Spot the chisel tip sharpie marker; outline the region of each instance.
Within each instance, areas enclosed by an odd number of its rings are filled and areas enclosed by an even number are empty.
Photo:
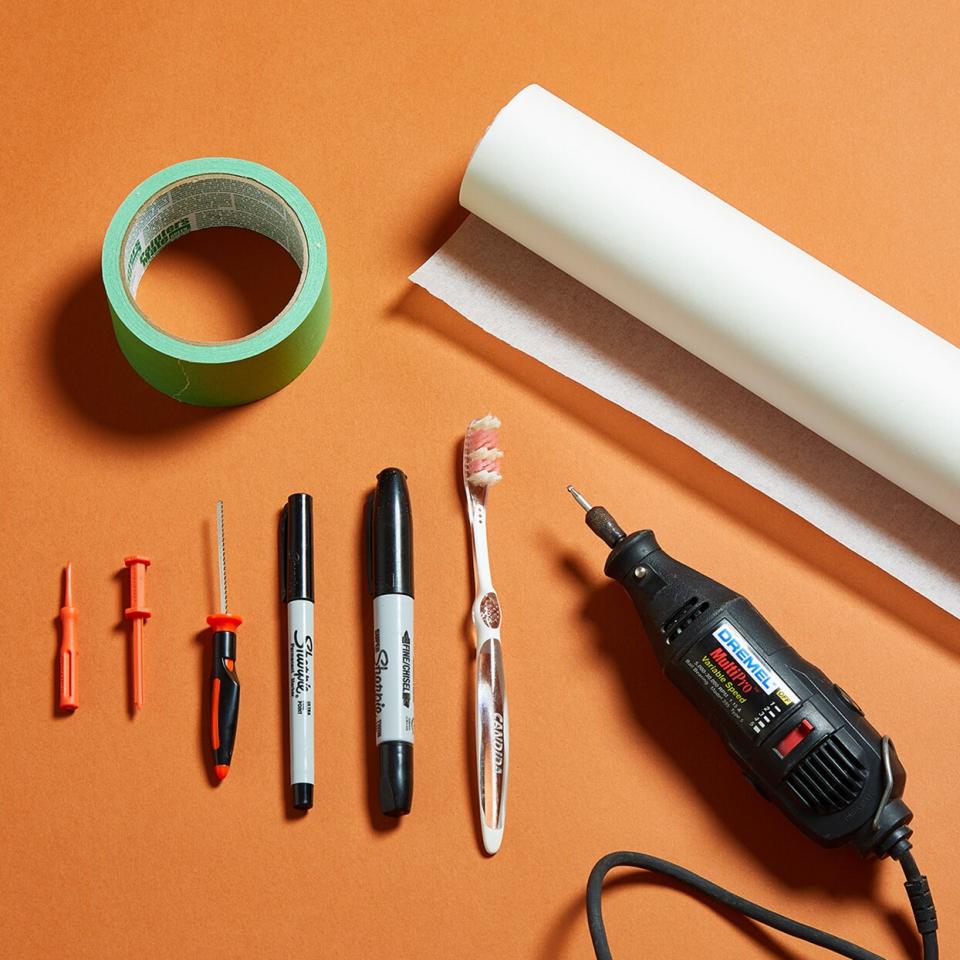
[[[282,511],[280,524],[281,562],[281,601],[287,605],[287,640],[289,663],[290,746],[290,768],[293,808],[307,811],[313,807],[315,777],[314,770],[314,582],[312,497],[304,492],[290,495]]]
[[[371,589],[373,596],[376,739],[379,756],[379,801],[384,816],[398,817],[409,813],[412,805],[413,777],[414,704],[413,677],[414,609],[412,515],[405,475],[398,468],[386,468],[378,474],[371,519]]]

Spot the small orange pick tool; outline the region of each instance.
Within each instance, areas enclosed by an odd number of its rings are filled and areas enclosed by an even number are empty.
[[[151,560],[143,556],[127,556],[124,562],[129,571],[129,583],[130,605],[124,612],[125,618],[132,621],[132,647],[131,670],[132,698],[134,707],[139,709],[143,703],[143,625],[145,620],[151,618],[151,611],[145,606],[145,568],[151,564]]]
[[[78,610],[73,605],[72,576],[72,563],[68,562],[65,569],[63,605],[60,610],[61,636],[59,651],[59,706],[61,710],[75,710],[79,707],[77,652],[77,628]]]

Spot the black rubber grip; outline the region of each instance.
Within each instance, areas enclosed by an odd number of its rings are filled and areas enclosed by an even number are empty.
[[[230,766],[236,739],[239,707],[240,685],[235,668],[236,646],[236,634],[229,631],[216,631],[214,635],[214,651],[211,678],[211,741],[215,766]]]

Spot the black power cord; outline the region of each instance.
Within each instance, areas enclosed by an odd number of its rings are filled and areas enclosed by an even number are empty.
[[[597,960],[613,960],[602,917],[601,898],[604,879],[609,871],[617,867],[626,866],[647,870],[667,876],[717,902],[767,926],[854,960],[884,960],[876,954],[848,941],[811,926],[798,922],[741,897],[674,863],[642,853],[622,851],[608,854],[595,864],[588,880],[586,898],[588,924]],[[890,854],[900,862],[906,879],[905,885],[923,945],[923,960],[938,960],[937,923],[935,910],[926,877],[921,874],[911,853],[909,842],[902,841]]]

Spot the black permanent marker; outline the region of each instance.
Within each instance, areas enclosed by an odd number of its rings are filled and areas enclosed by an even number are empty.
[[[413,788],[413,742],[414,718],[413,689],[413,646],[414,630],[412,517],[405,475],[398,468],[387,468],[378,475],[371,516],[371,586],[373,595],[376,738],[379,755],[379,795],[381,810],[385,816],[400,816],[410,812]]]
[[[289,672],[290,742],[290,762],[293,808],[304,810],[312,808],[314,791],[314,593],[312,499],[309,494],[297,493],[290,496],[281,514],[280,531],[281,601],[287,605],[287,637]]]

